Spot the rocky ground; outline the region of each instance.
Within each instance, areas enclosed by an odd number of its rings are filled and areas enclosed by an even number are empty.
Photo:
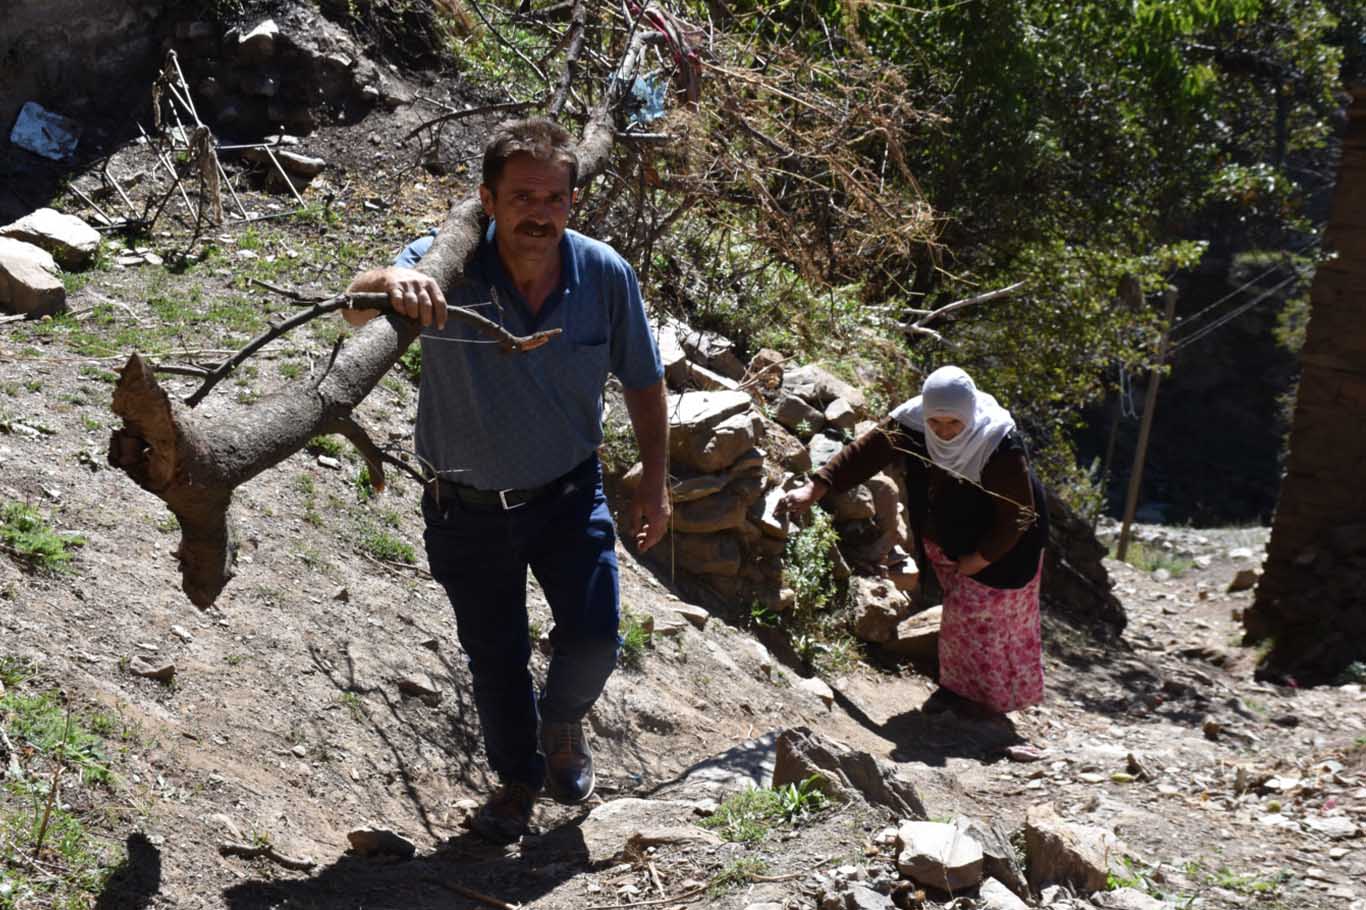
[[[320,442],[240,488],[232,510],[244,540],[238,575],[212,609],[197,611],[179,590],[175,521],[161,503],[105,464],[113,371],[134,349],[177,363],[233,351],[284,304],[245,283],[250,276],[326,293],[436,221],[464,184],[462,164],[478,145],[476,119],[446,137],[444,175],[433,174],[397,139],[439,111],[422,108],[439,88],[388,84],[389,102],[352,127],[323,127],[300,149],[329,163],[304,191],[306,215],[212,229],[208,256],[166,268],[186,229],[170,224],[66,282],[72,315],[48,323],[0,323],[0,504],[23,503],[51,529],[82,542],[65,572],[35,569],[9,544],[0,548],[0,667],[9,681],[3,761],[7,778],[0,908],[52,905],[22,888],[60,873],[60,859],[20,857],[17,831],[42,813],[13,795],[37,766],[14,699],[58,688],[97,734],[110,783],[69,789],[57,804],[82,818],[99,858],[119,871],[70,907],[350,908],[703,906],[754,907],[1012,906],[991,891],[927,889],[904,878],[896,824],[918,811],[858,785],[833,805],[798,799],[731,842],[697,822],[745,784],[768,782],[784,732],[798,727],[889,764],[933,822],[969,815],[1021,846],[1044,830],[1048,805],[1074,838],[1101,837],[1099,894],[1084,886],[1042,888],[1029,902],[1051,906],[1340,908],[1366,908],[1366,698],[1359,683],[1310,690],[1256,683],[1236,618],[1251,594],[1227,589],[1239,573],[1260,565],[1266,530],[1139,528],[1135,565],[1106,560],[1129,623],[1121,640],[1102,644],[1050,623],[1047,702],[1004,723],[919,711],[934,683],[910,664],[860,663],[814,686],[776,659],[735,618],[746,610],[687,595],[665,560],[644,565],[621,547],[623,596],[637,648],[590,718],[600,771],[598,794],[585,808],[541,807],[537,835],[510,849],[486,846],[462,826],[487,787],[462,658],[445,598],[421,569],[417,485],[400,477],[376,497],[348,450]],[[271,348],[202,405],[248,404],[320,363],[339,331],[332,322],[302,331]],[[358,414],[375,439],[407,445],[416,403],[413,383],[396,372],[369,396]],[[243,183],[244,200],[253,214],[282,214],[295,203]],[[112,165],[124,177],[156,168],[135,145]],[[398,833],[404,840],[377,846],[348,836],[361,829]],[[532,588],[533,632],[543,637],[550,616]],[[166,385],[184,395],[197,380],[171,376]]]

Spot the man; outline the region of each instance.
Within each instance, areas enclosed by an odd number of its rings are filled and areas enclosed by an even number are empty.
[[[405,266],[425,252],[420,240],[401,255],[397,266],[367,271],[353,280],[351,291],[387,291],[396,309],[423,324],[421,381],[416,429],[416,453],[433,478],[424,493],[425,543],[432,575],[446,590],[456,615],[458,636],[469,660],[476,703],[490,764],[503,784],[474,817],[473,828],[494,841],[513,842],[525,832],[543,784],[562,803],[581,802],[594,790],[593,762],[581,722],[600,694],[615,664],[618,647],[618,573],[613,522],[604,496],[596,450],[602,441],[602,390],[609,371],[619,377],[643,462],[644,475],[627,513],[629,530],[642,552],[657,543],[667,529],[671,511],[666,488],[667,421],[661,359],[648,328],[635,272],[611,247],[567,229],[578,165],[569,133],[546,119],[504,123],[486,145],[480,199],[492,222],[466,272],[468,284],[452,290]],[[525,593],[527,567],[537,576],[553,614],[552,657],[539,702],[533,690]],[[521,335],[558,327],[563,333],[530,353],[506,354],[463,322],[446,319],[447,296]],[[346,312],[351,324],[364,323],[375,311]]]

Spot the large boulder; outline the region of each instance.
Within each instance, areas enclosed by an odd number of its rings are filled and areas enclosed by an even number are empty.
[[[0,308],[12,313],[28,315],[33,317],[58,314],[66,311],[66,292],[56,262],[48,252],[27,242],[0,236]]]
[[[893,640],[896,636],[899,623],[909,614],[910,605],[905,595],[887,579],[856,576],[850,580],[850,597],[853,607],[855,635],[861,640],[874,643],[885,643]]]
[[[772,786],[776,788],[792,784],[800,784],[815,775],[820,776],[820,787],[827,796],[843,799],[859,796],[871,805],[885,807],[899,817],[924,819],[926,814],[923,802],[913,783],[901,777],[893,766],[865,752],[855,751],[821,737],[804,726],[782,731],[778,736]]]
[[[819,366],[812,364],[785,371],[782,388],[823,409],[838,398],[844,399],[859,416],[866,412],[866,399],[861,391]]]
[[[50,208],[41,208],[18,220],[0,228],[0,236],[26,242],[49,252],[61,267],[71,269],[83,268],[92,262],[98,250],[101,238],[97,231],[80,218],[60,213]]]

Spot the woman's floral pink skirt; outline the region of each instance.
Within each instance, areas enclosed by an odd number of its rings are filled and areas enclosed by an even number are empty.
[[[992,588],[958,572],[955,564],[935,543],[927,539],[923,545],[944,593],[943,614],[938,647],[940,685],[957,694],[1002,713],[1038,704],[1043,700],[1043,672],[1039,592],[1042,564],[1028,585],[1014,589]]]

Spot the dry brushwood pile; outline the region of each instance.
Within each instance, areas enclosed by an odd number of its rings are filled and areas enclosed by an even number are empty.
[[[682,524],[648,564],[622,546],[623,662],[589,720],[600,785],[585,807],[539,806],[535,834],[506,849],[481,842],[465,824],[491,786],[448,600],[422,565],[420,487],[408,461],[416,403],[415,325],[392,315],[351,333],[337,316],[349,278],[433,227],[440,233],[422,268],[454,281],[480,227],[469,193],[485,131],[511,112],[558,112],[581,136],[583,195],[574,226],[610,239],[642,269],[676,269],[680,295],[706,291],[701,270],[681,267],[682,250],[702,261],[752,239],[755,270],[772,260],[826,282],[847,280],[872,258],[892,285],[935,258],[934,223],[888,127],[917,113],[876,58],[856,54],[824,66],[655,6],[615,8],[576,0],[539,13],[526,4],[463,3],[462,48],[498,47],[504,82],[389,69],[303,3],[232,27],[185,18],[155,78],[161,125],[73,169],[50,207],[100,230],[85,253],[29,226],[25,235],[56,250],[35,297],[51,309],[0,325],[0,907],[270,908],[713,907],[729,910],[859,908],[1353,908],[1366,907],[1366,697],[1358,680],[1308,691],[1253,681],[1253,654],[1234,639],[1266,531],[1142,528],[1128,565],[1109,558],[1085,521],[1060,511],[1056,590],[1093,613],[1052,610],[1045,704],[997,721],[920,710],[933,688],[933,611],[914,614],[897,477],[885,474],[829,506],[835,548],[811,545],[823,572],[849,576],[855,602],[797,606],[782,562],[815,532],[773,522],[774,498],[882,407],[888,388],[847,382],[787,351],[747,352],[652,305],[676,410],[673,485]],[[317,109],[295,112],[289,133],[230,134],[221,112],[269,113],[259,74],[274,66],[280,84],[345,71]],[[996,300],[987,292],[929,312],[886,313],[887,333],[953,337],[952,313]],[[551,613],[534,581],[529,592],[534,672],[544,674]],[[612,496],[629,487],[632,452],[611,430],[602,457],[618,466]],[[819,620],[785,627],[794,606]],[[512,350],[547,339],[493,338]],[[609,428],[623,415],[609,391]]]

